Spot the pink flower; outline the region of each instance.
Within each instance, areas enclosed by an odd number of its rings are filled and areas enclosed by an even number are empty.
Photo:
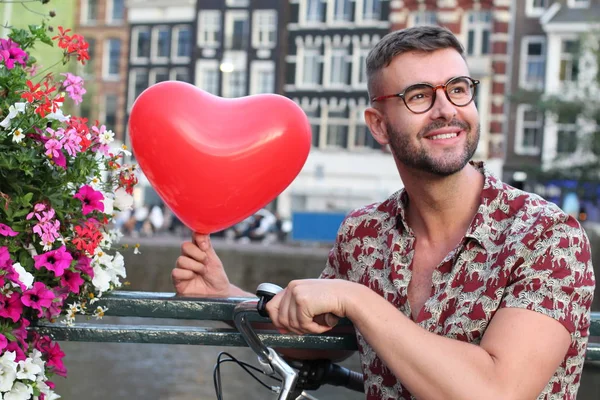
[[[35,282],[33,288],[28,290],[24,292],[21,298],[22,304],[28,307],[38,310],[38,317],[41,317],[43,314],[43,308],[47,308],[51,306],[53,299],[54,301],[55,296],[53,292],[47,288],[45,284],[41,282]]]
[[[24,361],[28,358],[27,357],[25,353],[21,347],[20,348],[19,343],[15,342],[9,342],[6,348],[7,353],[8,352],[15,352],[16,355],[15,362]]]
[[[30,323],[26,318],[22,318],[20,327],[13,330],[13,334],[17,340],[21,345],[21,346],[26,347],[28,346],[25,341],[27,340],[28,332],[27,328],[29,327]]]
[[[81,200],[83,203],[83,208],[82,212],[84,216],[95,210],[104,211],[104,205],[103,203],[104,197],[100,191],[95,191],[92,187],[88,185],[83,185],[80,189],[77,194],[74,195],[74,198]]]
[[[44,354],[47,361],[46,365],[50,367],[54,367],[54,372],[59,375],[66,376],[66,369],[63,364],[62,359],[65,355],[62,351],[58,343],[53,343],[49,336],[44,336],[38,340],[35,344],[35,348]]]
[[[91,268],[91,263],[92,259],[83,255],[77,259],[77,263],[75,267],[78,270],[92,278],[94,277],[94,272],[92,266]]]
[[[6,347],[8,343],[8,342],[6,338],[3,334],[0,334],[0,353],[3,353],[3,351]]]
[[[0,269],[5,269],[9,267],[12,268],[12,261],[10,257],[10,254],[7,247],[3,246],[4,247],[0,247]]]
[[[27,220],[31,219],[35,215],[39,221],[41,218],[39,214],[39,212],[44,211],[46,208],[45,204],[41,203],[37,203],[34,207],[34,211],[28,214],[26,217]],[[51,208],[52,212],[54,212],[53,208],[52,210]]]
[[[67,152],[70,156],[74,156],[81,151],[81,144],[82,139],[77,133],[76,129],[69,129],[65,134],[61,142],[62,142],[63,147]]]
[[[86,93],[86,91],[83,87],[83,79],[80,77],[69,73],[60,74],[67,77],[63,82],[63,86],[71,99],[78,105],[82,101],[82,95]]]
[[[50,244],[54,243],[54,241],[60,237],[58,230],[60,226],[60,221],[56,220],[52,222],[48,221],[44,223],[41,222],[35,225],[33,229],[33,232],[38,234],[41,238],[44,244]]]
[[[4,224],[0,223],[0,236],[9,236],[13,237],[18,235],[18,232],[13,231],[10,227]]]
[[[58,158],[62,147],[61,143],[56,139],[49,139],[45,144],[46,151],[45,153],[48,157],[53,158]]]
[[[20,294],[16,292],[12,292],[10,297],[0,293],[0,317],[6,318],[11,320],[16,323],[21,318],[23,311],[23,306]]]
[[[14,42],[10,39],[0,39],[0,61],[4,61],[7,69],[13,69],[16,61],[23,67],[27,66],[26,65],[26,61],[28,58],[27,53],[20,49],[18,43]]]
[[[68,287],[71,292],[75,293],[79,293],[80,286],[84,283],[84,281],[79,273],[69,271],[65,271],[64,275],[61,279],[61,285],[64,287]]]
[[[65,269],[68,269],[73,259],[70,253],[66,250],[66,246],[62,245],[59,249],[49,251],[40,255],[37,255],[33,257],[35,261],[34,267],[39,270],[42,266],[49,270],[53,271],[58,278],[63,275]]]

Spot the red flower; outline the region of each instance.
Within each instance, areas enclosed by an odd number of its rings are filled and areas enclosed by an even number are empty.
[[[61,26],[59,26],[59,34],[51,39],[57,40],[59,47],[65,50],[65,57],[69,58],[74,55],[77,55],[77,60],[82,62],[84,65],[86,60],[89,60],[89,56],[88,52],[89,44],[84,40],[83,36],[77,34],[69,35],[66,34],[72,30],[68,29],[65,29]]]
[[[88,254],[93,255],[96,249],[100,243],[102,239],[102,234],[99,230],[97,225],[93,222],[87,221],[84,226],[77,226],[74,228],[76,232],[77,236],[71,241],[76,247],[79,251],[84,251]]]

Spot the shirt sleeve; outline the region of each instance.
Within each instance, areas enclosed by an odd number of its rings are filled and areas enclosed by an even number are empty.
[[[522,252],[515,254],[517,260],[509,279],[500,307],[511,308],[523,308],[542,313],[560,322],[572,334],[578,330],[588,330],[590,322],[590,313],[595,283],[588,238],[578,222],[569,217],[566,221],[555,224],[536,238],[533,234],[527,235],[523,240]]]

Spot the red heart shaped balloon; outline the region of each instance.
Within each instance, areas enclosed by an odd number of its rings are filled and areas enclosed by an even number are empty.
[[[311,145],[311,128],[306,116],[300,107],[287,97],[273,94],[262,94],[233,99],[217,97],[185,82],[170,81],[156,84],[145,90],[134,102],[129,121],[129,133],[134,154],[143,172],[164,202],[183,223],[196,232],[211,233],[227,228],[251,215],[277,197],[296,177],[306,161]]]

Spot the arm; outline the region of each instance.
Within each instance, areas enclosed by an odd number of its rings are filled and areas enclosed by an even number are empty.
[[[330,327],[317,324],[311,316],[329,312],[349,318],[394,375],[419,399],[533,399],[540,393],[564,357],[571,341],[569,333],[560,323],[546,316],[532,311],[519,309],[500,309],[487,329],[480,346],[436,335],[420,327],[406,317],[380,296],[363,285],[340,280],[293,281],[288,288],[269,303],[267,307],[275,325],[287,327],[298,334],[326,332]]]

